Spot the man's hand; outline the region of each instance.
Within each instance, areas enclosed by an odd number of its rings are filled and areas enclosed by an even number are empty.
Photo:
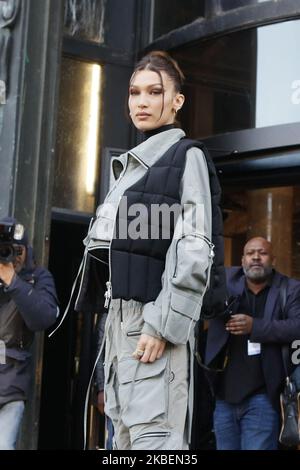
[[[142,334],[137,344],[136,350],[134,351],[133,356],[141,362],[145,363],[149,362],[153,362],[161,357],[164,351],[166,344],[166,340],[156,338],[146,334]]]
[[[250,334],[252,330],[253,320],[254,319],[250,316],[245,314],[234,314],[236,315],[232,315],[231,319],[227,322],[225,326],[227,331],[228,331],[232,334],[237,335],[243,335]]]
[[[15,271],[12,263],[0,263],[0,280],[7,286],[9,286],[11,283],[14,277],[15,273]]]

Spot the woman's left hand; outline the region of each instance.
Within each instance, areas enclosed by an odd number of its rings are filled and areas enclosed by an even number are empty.
[[[156,338],[146,334],[142,334],[137,344],[136,350],[134,351],[133,356],[141,362],[145,363],[149,362],[153,362],[161,357],[164,351],[166,344],[166,340]]]

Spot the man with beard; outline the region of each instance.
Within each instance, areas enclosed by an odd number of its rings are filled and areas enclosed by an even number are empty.
[[[246,242],[242,259],[242,267],[228,268],[227,273],[228,290],[233,300],[232,307],[224,317],[212,320],[209,325],[205,361],[208,366],[218,367],[223,370],[217,374],[215,385],[216,404],[214,414],[214,426],[217,450],[277,450],[280,422],[280,411],[279,398],[285,376],[280,346],[300,338],[300,282],[287,277],[286,299],[285,310],[287,318],[281,319],[282,294],[279,289],[285,276],[274,270],[274,257],[271,243],[259,236]]]
[[[36,266],[34,260],[31,247],[28,242],[27,234],[22,225],[17,223],[15,219],[10,217],[6,217],[0,220],[2,227],[15,228],[12,243],[12,248],[8,253],[8,257],[0,257],[0,342],[1,346],[0,365],[0,450],[14,450],[27,398],[31,375],[33,371],[31,365],[31,347],[34,337],[34,332],[44,330],[54,323],[58,314],[58,308],[56,292],[52,275],[45,268]],[[15,234],[17,225],[19,233]]]

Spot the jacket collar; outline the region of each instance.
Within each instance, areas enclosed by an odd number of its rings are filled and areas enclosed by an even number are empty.
[[[151,167],[171,146],[177,142],[182,138],[185,137],[185,133],[182,129],[174,128],[154,135],[132,149],[128,153],[139,160],[143,164],[148,167]]]

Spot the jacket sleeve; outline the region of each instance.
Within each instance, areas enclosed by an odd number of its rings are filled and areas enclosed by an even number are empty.
[[[15,276],[10,286],[5,290],[15,302],[19,311],[22,316],[27,327],[32,331],[41,331],[46,329],[54,323],[59,313],[57,298],[53,277],[49,271],[43,268],[37,268],[35,272],[35,283],[34,285],[21,279],[18,275]]]
[[[262,319],[258,318],[253,319],[252,331],[250,337],[251,341],[263,343],[290,343],[295,340],[300,338],[300,283],[291,279],[293,285],[289,290],[285,310],[287,315],[286,319],[273,318],[269,319],[263,318]]]
[[[187,151],[185,168],[181,184],[181,198],[182,212],[177,221],[173,239],[167,253],[165,269],[162,280],[162,289],[156,300],[145,305],[143,312],[145,322],[142,332],[157,337],[162,337],[174,344],[185,344],[188,340],[195,323],[200,315],[202,299],[206,289],[212,260],[210,243],[211,237],[211,199],[207,166],[205,158],[201,150],[193,147]]]

